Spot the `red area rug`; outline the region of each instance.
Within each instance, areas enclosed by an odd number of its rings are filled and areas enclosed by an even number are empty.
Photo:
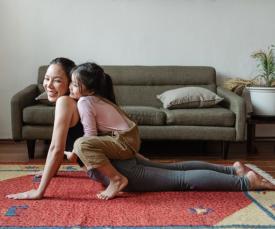
[[[102,189],[101,185],[89,179],[84,172],[79,171],[78,166],[65,166],[59,174],[51,182],[46,192],[44,200],[8,200],[5,195],[35,188],[39,185],[39,181],[35,179],[33,175],[26,175],[41,168],[37,165],[12,165],[1,166],[0,174],[14,174],[12,177],[1,179],[0,184],[0,227],[5,228],[31,227],[52,228],[275,228],[275,197],[274,192],[251,192],[247,193],[237,192],[163,192],[141,193],[124,193],[117,198],[108,201],[98,200],[95,194]]]

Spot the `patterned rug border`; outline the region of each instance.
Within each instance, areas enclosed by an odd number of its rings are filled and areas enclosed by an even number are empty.
[[[38,161],[33,160],[35,161],[19,162],[0,162],[0,166],[3,165],[45,165],[45,161],[43,160],[36,160]],[[69,162],[69,161],[67,162],[62,162],[62,165],[77,165],[77,164],[73,162]]]
[[[0,172],[36,172],[42,170],[40,169],[44,169],[44,165],[43,163],[41,164],[32,163],[32,164],[0,164],[0,168]],[[75,171],[79,171],[82,169],[76,164],[69,163],[65,163],[61,165],[59,171],[71,171],[69,172]],[[7,166],[19,166],[19,168],[6,168],[4,167],[9,167]],[[1,166],[2,165],[2,168]]]
[[[269,217],[273,220],[275,220],[275,217],[273,213],[271,212],[260,203],[248,192],[244,192],[244,193],[247,197],[248,198],[256,205]]]
[[[275,227],[274,225],[249,225],[231,224],[233,225],[215,226],[152,226],[147,226],[149,227],[144,226],[140,227],[126,226],[117,226],[119,227],[113,226],[102,226],[104,227],[99,226],[85,227],[74,226],[70,227],[71,226],[65,227],[54,227],[56,226],[50,227],[47,226],[43,227],[44,226],[36,227],[8,227],[10,226],[4,227],[0,227],[0,228],[15,229],[20,228],[29,229],[27,228],[34,229],[63,229],[61,228],[68,229],[117,229],[190,229],[188,228],[193,229],[195,228],[200,229],[228,229],[233,228],[254,229],[274,229]]]

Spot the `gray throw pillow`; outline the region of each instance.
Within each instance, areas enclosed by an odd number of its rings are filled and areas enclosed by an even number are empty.
[[[44,92],[42,93],[38,96],[35,98],[35,100],[42,104],[46,105],[50,105],[52,106],[56,104],[54,103],[49,101],[48,98],[47,94],[48,93]]]
[[[223,100],[223,99],[213,92],[207,89],[200,87],[184,87],[180,88],[166,91],[159,95],[157,95],[157,98],[163,103],[163,107],[167,109],[191,108],[197,108],[210,107],[215,105]]]

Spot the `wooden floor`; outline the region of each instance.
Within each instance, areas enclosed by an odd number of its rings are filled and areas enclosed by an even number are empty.
[[[251,163],[256,165],[273,176],[275,178],[275,142],[257,142],[257,153],[247,155],[245,143],[231,143],[227,160],[223,160],[220,151],[220,146],[218,142],[205,143],[201,142],[185,142],[163,141],[157,142],[143,142],[141,149],[141,153],[152,160],[163,162],[170,162],[192,160],[201,160],[221,164],[229,164],[238,160],[244,163]],[[42,140],[38,142],[36,148],[35,159],[29,160],[28,157],[27,150],[25,142],[16,143],[10,140],[0,140],[0,163],[3,162],[44,162],[47,154],[47,147]]]

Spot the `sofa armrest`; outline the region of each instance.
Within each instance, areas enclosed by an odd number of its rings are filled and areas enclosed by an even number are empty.
[[[217,91],[218,95],[224,98],[224,99],[221,104],[222,106],[226,107],[236,114],[236,118],[235,122],[236,136],[236,141],[243,141],[245,138],[246,115],[246,108],[244,99],[240,96],[228,90],[218,86]]]
[[[35,98],[38,94],[38,88],[36,84],[32,84],[15,94],[11,99],[11,120],[12,132],[12,136],[14,140],[22,140],[22,134],[23,114],[23,109],[26,107],[36,103]]]

